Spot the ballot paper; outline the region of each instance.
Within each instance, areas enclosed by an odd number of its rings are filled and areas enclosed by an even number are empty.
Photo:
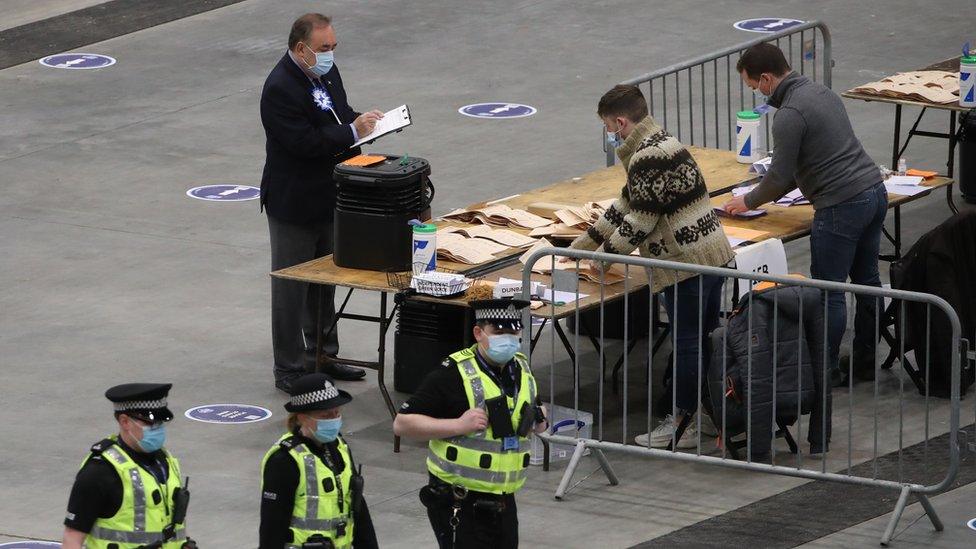
[[[516,248],[523,248],[528,247],[535,243],[536,239],[507,229],[494,229],[486,225],[472,225],[464,227],[446,227],[440,230],[446,232],[452,232],[461,234],[471,238],[481,238],[493,241],[506,246]]]
[[[457,233],[438,230],[436,236],[438,257],[450,261],[474,265],[485,263],[496,259],[495,254],[507,251],[509,247],[489,240],[478,238],[469,238]]]
[[[532,237],[547,237],[557,239],[574,239],[584,233],[586,229],[568,226],[562,223],[555,223],[550,225],[533,229],[528,235]]]
[[[552,220],[541,217],[524,210],[512,208],[503,204],[493,204],[481,208],[465,209],[457,209],[444,215],[444,219],[454,219],[469,223],[476,221],[489,225],[500,226],[509,226],[533,229],[553,224]]]
[[[608,269],[604,271],[602,266],[588,260],[579,260],[579,269],[577,269],[577,260],[561,261],[559,257],[549,256],[541,256],[531,268],[532,272],[543,274],[551,274],[553,270],[568,271],[575,271],[579,278],[598,284],[602,282],[606,285],[610,285],[622,282],[625,278],[622,267],[618,265],[613,265]],[[539,249],[553,246],[548,240],[542,238],[519,258],[520,262],[525,265],[532,254]]]
[[[749,219],[766,215],[767,211],[763,209],[748,210],[734,214],[728,212],[722,207],[717,206],[712,209],[720,216],[732,218]]]
[[[810,201],[803,195],[799,188],[793,190],[774,202],[777,205],[782,206],[805,205],[810,204]]]
[[[887,181],[884,182],[887,193],[905,196],[912,196],[930,191],[931,189],[928,187],[920,185],[903,185],[891,184]]]
[[[944,104],[955,103],[959,101],[959,73],[943,71],[914,71],[895,74],[876,82],[872,82],[850,90],[856,93],[901,99]]]
[[[373,131],[369,134],[365,136],[361,136],[359,140],[354,143],[352,147],[357,147],[390,133],[398,131],[412,124],[408,107],[405,104],[385,113],[383,117],[377,121]]]
[[[885,180],[885,185],[906,186],[917,186],[922,184],[923,177],[919,176],[900,176],[894,175]]]
[[[726,235],[729,243],[732,248],[734,248],[745,243],[747,240]]]
[[[752,184],[752,185],[737,187],[733,188],[731,192],[733,197],[737,197],[746,195],[754,189],[758,184]]]
[[[748,173],[759,175],[764,175],[768,170],[772,160],[772,156],[768,156],[751,164]]]

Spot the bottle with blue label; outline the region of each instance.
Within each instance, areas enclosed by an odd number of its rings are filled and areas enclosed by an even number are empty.
[[[425,224],[412,219],[410,223],[413,227],[412,232],[412,244],[413,252],[412,256],[413,274],[435,271],[436,267],[437,246],[436,245],[436,225],[432,224]]]
[[[736,139],[737,161],[740,163],[751,164],[759,160],[759,131],[761,115],[755,111],[750,110],[737,112]]]
[[[959,84],[959,104],[963,107],[976,107],[976,54],[972,54],[961,57],[960,61]]]

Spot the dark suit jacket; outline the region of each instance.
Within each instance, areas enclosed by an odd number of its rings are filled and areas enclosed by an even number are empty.
[[[261,183],[261,204],[268,214],[283,222],[298,224],[308,224],[332,220],[335,203],[335,184],[332,176],[336,163],[359,153],[359,149],[349,149],[355,139],[350,125],[358,115],[348,104],[339,71],[335,66],[319,80],[331,98],[335,112],[320,107],[313,96],[315,88],[306,75],[292,60],[286,52],[267,78],[263,89],[260,106],[262,123],[266,134],[266,160]],[[342,123],[337,122],[336,115]]]

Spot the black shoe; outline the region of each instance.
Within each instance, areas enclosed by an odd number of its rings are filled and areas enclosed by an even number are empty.
[[[843,388],[848,386],[849,378],[847,374],[846,370],[840,369],[834,369],[830,371],[830,382],[832,388]]]
[[[290,377],[285,377],[278,379],[276,379],[275,384],[276,388],[290,395],[291,395],[292,391],[292,384],[300,376],[292,376]]]
[[[874,381],[876,376],[875,359],[873,353],[865,354],[854,352],[853,373],[855,379],[863,381]]]
[[[327,363],[322,366],[322,372],[332,377],[333,379],[341,381],[355,381],[363,379],[367,373],[363,369],[342,364],[334,363]]]

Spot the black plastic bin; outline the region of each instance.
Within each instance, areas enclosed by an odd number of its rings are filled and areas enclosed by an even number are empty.
[[[430,218],[430,206],[434,193],[429,177],[431,170],[428,162],[421,158],[391,155],[381,155],[387,157],[383,162],[365,167],[337,165],[333,176],[336,183],[336,203],[334,227],[334,262],[340,267],[379,271],[410,271],[412,260],[412,228],[407,224],[410,219],[426,220]]]

